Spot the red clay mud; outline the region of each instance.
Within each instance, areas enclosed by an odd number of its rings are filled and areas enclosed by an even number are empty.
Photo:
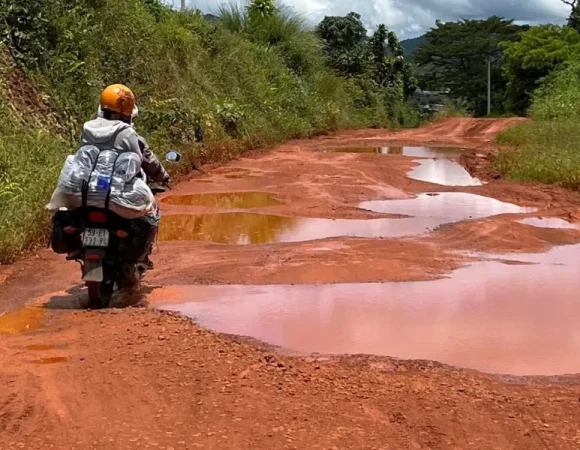
[[[579,376],[542,378],[496,377],[433,362],[403,361],[377,356],[313,357],[283,356],[266,345],[208,331],[183,318],[146,308],[88,312],[71,309],[83,307],[86,294],[79,284],[79,267],[47,252],[0,270],[0,449],[130,449],[258,448],[511,449],[580,448]],[[249,210],[245,204],[161,204],[166,216],[233,212],[316,219],[395,219],[399,216],[360,209],[361,202],[411,199],[422,193],[467,192],[538,210],[532,213],[512,213],[449,224],[422,236],[382,239],[340,237],[304,242],[239,245],[189,241],[161,241],[153,257],[158,269],[147,275],[147,297],[152,306],[179,300],[179,286],[197,285],[318,284],[440,280],[474,260],[487,258],[470,252],[511,253],[542,252],[553,246],[580,242],[580,230],[536,227],[516,222],[527,217],[548,217],[580,222],[579,194],[551,187],[494,181],[482,186],[444,186],[411,179],[406,175],[419,164],[403,154],[325,152],[320,150],[347,146],[380,147],[424,146],[485,151],[498,131],[519,121],[515,119],[492,120],[452,119],[419,129],[391,132],[384,130],[346,131],[308,141],[294,141],[272,150],[255,152],[221,167],[205,167],[206,176],[193,176],[166,196],[246,192],[271,193],[281,205],[262,204]],[[443,339],[435,328],[424,336],[435,344]],[[55,364],[34,364],[46,358],[59,358]],[[570,347],[564,336],[559,351]],[[538,321],[545,319],[539,307]],[[521,352],[524,363],[530,354]]]

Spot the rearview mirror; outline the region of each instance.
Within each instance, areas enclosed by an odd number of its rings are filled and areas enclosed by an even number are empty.
[[[180,161],[181,157],[181,154],[175,151],[169,151],[166,155],[166,161],[172,162],[176,162]]]

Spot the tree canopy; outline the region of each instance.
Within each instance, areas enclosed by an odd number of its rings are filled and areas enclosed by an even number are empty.
[[[370,66],[370,56],[367,45],[367,31],[362,22],[360,15],[352,12],[343,17],[325,17],[316,30],[319,37],[323,40],[324,44],[325,52],[332,66],[342,75],[346,77],[363,74]]]
[[[426,89],[449,88],[453,97],[466,100],[476,115],[484,115],[486,111],[487,81],[487,61],[492,61],[492,107],[497,111],[503,108],[505,89],[502,77],[501,64],[502,51],[501,42],[511,42],[519,40],[520,33],[530,27],[514,25],[513,21],[494,16],[484,20],[466,20],[444,23],[440,21],[426,35],[426,41],[415,53],[415,61],[425,73],[420,79],[420,85]]]
[[[505,48],[504,59],[504,75],[507,81],[508,94],[507,98],[508,102],[507,106],[513,111],[522,114],[529,108],[533,92],[537,89],[541,80],[564,63],[580,55],[580,34],[571,27],[562,27],[554,25],[545,25],[532,28],[521,35],[520,41],[502,44]]]
[[[344,17],[325,17],[317,28],[317,33],[324,43],[324,48],[331,65],[344,77],[365,77],[380,87],[393,87],[399,90],[404,95],[409,95],[415,88],[415,80],[412,75],[409,63],[405,61],[404,52],[396,33],[387,29],[385,25],[381,24],[370,38],[358,14],[352,12]]]

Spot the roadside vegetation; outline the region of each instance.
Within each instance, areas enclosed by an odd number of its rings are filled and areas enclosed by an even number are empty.
[[[95,115],[100,91],[107,83],[125,83],[135,90],[141,113],[136,126],[159,154],[173,147],[185,154],[184,163],[173,169],[175,178],[199,164],[230,159],[245,151],[293,138],[303,138],[341,128],[418,126],[422,118],[405,100],[415,85],[396,35],[382,26],[369,38],[358,15],[328,18],[318,27],[310,30],[299,16],[269,0],[254,0],[245,7],[224,6],[217,19],[205,17],[197,11],[176,12],[156,0],[0,0],[0,112],[3,118],[0,128],[0,263],[8,261],[42,241],[48,229],[51,217],[43,208],[49,198],[66,155],[75,151],[82,123]],[[355,29],[356,39],[349,35]]]
[[[518,110],[526,110],[532,120],[507,131],[498,136],[497,143],[513,146],[516,150],[500,152],[493,160],[494,168],[513,180],[548,183],[576,190],[580,189],[580,64],[577,60],[580,56],[580,23],[579,19],[580,3],[575,1],[566,1],[572,8],[568,25],[563,27],[549,25],[534,27],[523,34],[519,42],[506,46],[506,61],[504,69],[513,101],[517,99]]]
[[[494,159],[493,164],[495,169],[505,174],[511,179],[521,181],[533,181],[553,184],[573,189],[580,189],[580,63],[574,62],[563,69],[556,71],[545,80],[535,94],[530,112],[532,120],[502,133],[497,139],[498,143],[516,147],[516,150],[501,151]]]
[[[551,25],[521,26],[501,17],[491,17],[485,20],[464,20],[457,22],[438,22],[424,37],[423,42],[414,53],[415,74],[422,89],[436,91],[448,89],[451,102],[463,105],[464,110],[477,117],[529,116],[532,120],[505,131],[497,138],[497,142],[509,147],[494,157],[493,168],[513,180],[549,183],[573,189],[580,189],[580,62],[580,0],[560,0],[571,7],[569,22],[564,26]],[[491,69],[491,114],[487,110],[487,93],[488,61]],[[458,115],[457,109],[449,108],[442,115]]]

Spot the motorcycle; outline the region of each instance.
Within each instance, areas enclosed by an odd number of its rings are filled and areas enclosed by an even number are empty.
[[[88,207],[73,211],[74,217],[74,225],[70,225],[64,228],[64,234],[80,237],[80,248],[67,256],[67,260],[73,260],[80,263],[82,272],[82,278],[86,285],[88,293],[90,309],[101,309],[109,307],[115,288],[126,291],[133,292],[138,291],[142,279],[148,268],[144,263],[134,263],[138,255],[142,254],[143,248],[147,241],[146,230],[140,230],[136,222],[125,219],[106,209],[92,208]],[[156,195],[166,192],[168,185],[150,185],[151,191]],[[177,162],[182,158],[179,153],[172,151],[166,154],[166,161]]]

